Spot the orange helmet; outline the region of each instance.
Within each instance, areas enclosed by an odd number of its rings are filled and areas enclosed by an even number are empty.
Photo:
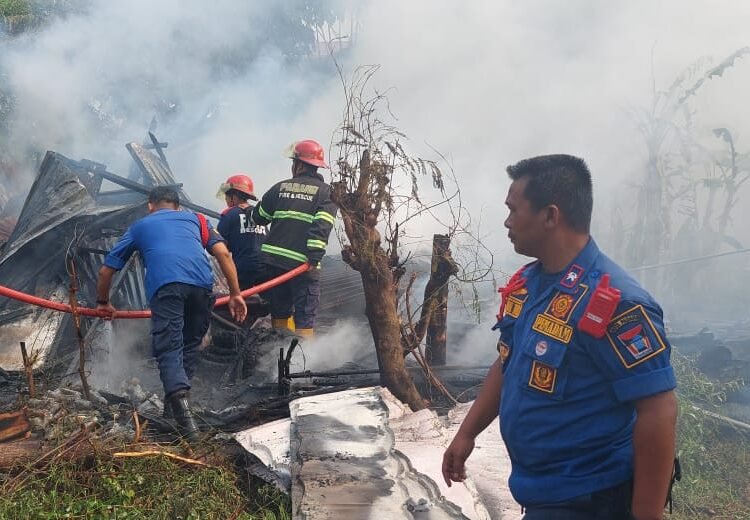
[[[305,163],[318,167],[329,168],[328,164],[324,161],[324,150],[321,144],[314,140],[304,140],[293,143],[290,153],[289,158],[298,160]]]
[[[220,198],[230,190],[235,190],[245,195],[254,200],[258,200],[254,193],[254,185],[252,180],[249,176],[239,173],[229,177],[225,182],[221,184],[217,194]]]

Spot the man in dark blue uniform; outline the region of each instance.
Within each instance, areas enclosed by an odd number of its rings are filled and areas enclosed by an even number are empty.
[[[254,191],[253,181],[249,176],[240,173],[231,176],[220,186],[219,193],[224,197],[227,207],[222,213],[217,229],[227,243],[237,270],[240,288],[245,290],[263,281],[260,272],[261,246],[267,233],[266,226],[255,224],[252,220],[250,214],[252,207],[249,200],[257,201]]]
[[[229,312],[239,323],[245,319],[246,305],[240,294],[236,271],[229,252],[221,238],[204,219],[191,212],[179,211],[179,196],[175,190],[165,187],[156,187],[149,194],[149,215],[135,222],[119,240],[107,256],[99,272],[97,287],[97,308],[111,315],[115,309],[110,303],[109,294],[114,273],[124,267],[132,254],[138,251],[146,268],[145,287],[152,314],[152,352],[157,361],[165,394],[165,406],[170,405],[181,432],[190,441],[197,440],[198,428],[190,408],[188,393],[199,347],[208,329],[214,299],[212,292],[214,280],[206,249],[216,258],[230,288]]]
[[[465,479],[465,461],[473,449],[475,437],[497,417],[513,465],[508,485],[515,499],[525,508],[525,520],[644,520],[661,519],[671,480],[674,457],[677,404],[673,389],[676,385],[660,307],[638,283],[600,251],[588,232],[593,204],[591,175],[583,160],[565,154],[530,158],[507,168],[512,181],[506,201],[510,213],[505,223],[516,252],[538,259],[520,270],[503,290],[503,302],[495,328],[500,330],[499,357],[490,370],[480,393],[444,456],[443,474],[447,484]]]

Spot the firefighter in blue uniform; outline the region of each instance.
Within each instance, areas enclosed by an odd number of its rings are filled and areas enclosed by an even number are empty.
[[[227,208],[223,211],[217,227],[218,231],[226,241],[236,267],[241,290],[248,289],[261,281],[260,270],[261,246],[267,233],[266,226],[255,224],[246,212],[253,209],[250,200],[257,201],[254,191],[254,184],[250,177],[241,173],[230,176],[220,187],[218,195],[224,198]]]
[[[584,160],[564,154],[529,158],[507,169],[512,181],[506,202],[510,213],[505,223],[516,252],[538,259],[515,274],[504,289],[496,329],[500,330],[499,357],[490,370],[480,393],[444,456],[443,474],[447,484],[465,479],[464,462],[474,448],[474,438],[499,415],[501,433],[513,464],[509,484],[513,497],[525,508],[525,520],[594,520],[661,519],[671,483],[675,448],[676,398],[673,390],[676,385],[660,307],[636,281],[598,249],[588,232],[593,203],[591,177]]]
[[[208,329],[214,299],[212,292],[214,280],[206,250],[215,257],[230,287],[229,305],[231,316],[241,323],[245,318],[246,306],[240,294],[236,271],[229,252],[220,236],[205,220],[191,212],[179,210],[179,195],[174,189],[158,186],[150,192],[148,201],[149,215],[135,222],[119,240],[107,256],[99,272],[97,287],[97,309],[111,315],[115,310],[110,302],[109,295],[114,274],[125,266],[133,253],[138,251],[146,268],[145,287],[152,315],[152,352],[157,361],[165,395],[165,407],[170,406],[182,435],[190,441],[197,440],[198,428],[189,403],[190,380],[193,374],[199,346]]]
[[[261,249],[266,279],[270,279],[308,262],[312,268],[307,272],[267,292],[265,297],[269,298],[273,328],[288,329],[303,337],[313,336],[320,295],[319,264],[323,257],[338,209],[330,199],[330,187],[317,171],[319,167],[328,168],[322,146],[315,140],[303,140],[293,144],[289,155],[292,160],[292,178],[275,184],[263,196],[252,212],[252,220],[259,224],[270,224],[270,231]]]

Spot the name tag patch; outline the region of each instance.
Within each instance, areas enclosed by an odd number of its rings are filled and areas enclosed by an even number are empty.
[[[573,335],[573,328],[562,321],[545,314],[540,314],[536,316],[532,328],[533,330],[565,344],[569,343]]]

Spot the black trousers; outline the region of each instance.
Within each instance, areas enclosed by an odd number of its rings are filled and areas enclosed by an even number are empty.
[[[616,486],[572,499],[562,503],[545,504],[526,507],[523,520],[630,520],[632,493],[632,481],[628,481]]]
[[[270,310],[272,318],[280,319],[294,316],[295,326],[302,329],[314,328],[320,300],[320,281],[317,269],[313,269],[267,291],[263,296],[270,302]],[[290,269],[285,269],[274,266],[266,265],[264,271],[265,279],[269,280],[287,272]]]

